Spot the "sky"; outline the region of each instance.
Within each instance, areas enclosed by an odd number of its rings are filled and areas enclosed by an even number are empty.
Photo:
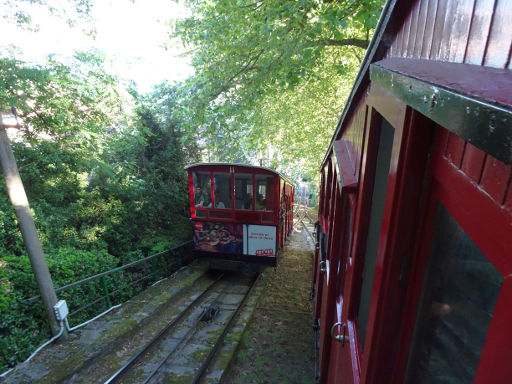
[[[43,63],[48,54],[55,54],[59,57],[71,57],[74,50],[86,50],[93,47],[105,52],[112,63],[113,70],[123,78],[135,81],[140,92],[150,92],[153,86],[166,80],[171,82],[182,80],[192,74],[193,70],[187,59],[183,57],[184,47],[175,46],[166,50],[163,46],[169,44],[168,33],[170,29],[166,24],[169,20],[187,16],[187,11],[184,5],[171,0],[93,0],[91,15],[96,32],[95,39],[82,32],[86,28],[90,29],[91,24],[80,23],[80,19],[74,28],[69,28],[65,18],[51,16],[46,6],[32,5],[28,9],[34,24],[38,26],[38,32],[33,32],[17,27],[15,23],[0,21],[0,48],[3,53],[8,47],[14,46],[19,48],[16,58],[27,62]],[[59,9],[66,9],[69,3],[64,0],[51,0],[50,3]],[[6,7],[5,2],[1,2],[0,7]],[[2,9],[4,16],[9,9]]]

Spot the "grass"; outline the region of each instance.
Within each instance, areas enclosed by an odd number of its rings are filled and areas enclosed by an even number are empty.
[[[286,249],[278,266],[270,278],[267,288],[255,310],[251,321],[243,334],[235,359],[224,377],[223,382],[230,384],[241,383],[248,384],[271,383],[290,383],[297,384],[314,382],[313,332],[311,326],[311,305],[310,296],[312,267],[312,251],[304,251],[307,247],[307,243],[295,248],[303,250]],[[292,242],[303,241],[305,234],[301,232],[293,235]]]

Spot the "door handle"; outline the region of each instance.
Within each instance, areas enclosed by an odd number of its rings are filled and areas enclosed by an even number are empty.
[[[337,322],[333,324],[330,331],[331,338],[339,342],[344,346],[344,344],[346,340],[348,341],[346,336],[345,334],[346,326],[344,322]],[[336,335],[334,335],[335,329],[335,328],[339,326],[342,326],[342,334]]]
[[[321,273],[325,273],[326,271],[326,262],[327,261],[323,260],[320,263],[320,271]]]

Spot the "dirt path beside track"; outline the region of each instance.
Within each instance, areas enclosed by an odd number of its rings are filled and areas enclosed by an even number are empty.
[[[232,384],[281,383],[305,384],[314,383],[314,368],[311,296],[312,262],[314,245],[303,226],[298,226],[293,232],[289,242],[285,248],[278,266],[270,275],[267,287],[256,308],[249,326],[245,331],[235,359],[225,376],[224,383]],[[313,228],[309,226],[311,233]]]

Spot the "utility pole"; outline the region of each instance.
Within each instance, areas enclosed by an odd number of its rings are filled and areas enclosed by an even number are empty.
[[[47,315],[53,336],[57,334],[60,328],[55,317],[53,306],[57,303],[57,296],[54,288],[46,261],[30,209],[28,200],[18,170],[6,130],[9,127],[18,127],[18,125],[12,126],[4,125],[2,116],[0,112],[0,160],[4,175],[9,197],[14,209],[35,276],[37,281],[40,293]]]

